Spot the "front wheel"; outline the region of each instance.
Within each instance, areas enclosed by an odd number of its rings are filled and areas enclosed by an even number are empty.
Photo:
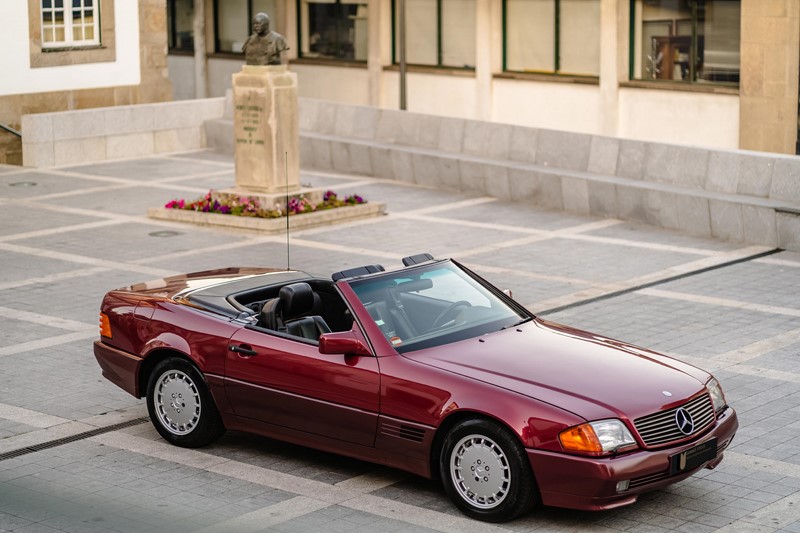
[[[212,442],[221,436],[225,429],[218,411],[201,375],[193,365],[184,359],[170,357],[157,364],[150,375],[147,392],[147,406],[152,423],[163,438],[174,445],[193,448],[203,446]]]
[[[538,500],[538,492],[533,474],[523,448],[512,433],[506,428],[495,422],[481,419],[461,421],[450,430],[444,441],[440,458],[440,471],[445,490],[454,503],[468,516],[490,522],[501,522],[513,519],[528,511]]]

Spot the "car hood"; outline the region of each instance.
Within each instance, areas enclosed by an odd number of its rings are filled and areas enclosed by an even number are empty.
[[[449,345],[405,354],[419,362],[508,389],[567,410],[588,420],[616,417],[634,419],[660,410],[674,407],[703,391],[705,381],[710,377],[706,372],[671,358],[618,341],[539,319],[523,325]]]

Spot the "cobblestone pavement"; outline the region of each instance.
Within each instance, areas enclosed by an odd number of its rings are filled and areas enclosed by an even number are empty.
[[[177,273],[231,265],[285,266],[285,238],[157,222],[144,217],[146,209],[179,197],[192,198],[233,183],[233,161],[210,151],[45,170],[0,169],[0,530],[17,531],[359,531],[687,531],[800,531],[800,254],[781,252],[753,259],[767,249],[700,239],[611,220],[595,219],[362,177],[303,172],[303,182],[388,203],[388,217],[298,232],[291,237],[291,266],[324,276],[346,267],[375,262],[398,265],[400,257],[424,251],[457,258],[501,287],[511,288],[518,300],[546,317],[651,347],[715,372],[740,417],[741,428],[721,465],[666,489],[644,495],[634,506],[594,514],[545,507],[509,524],[490,525],[468,520],[452,506],[437,483],[374,465],[234,432],[202,450],[186,450],[167,445],[146,421],[145,401],[134,399],[102,378],[91,351],[100,299],[111,288]]]

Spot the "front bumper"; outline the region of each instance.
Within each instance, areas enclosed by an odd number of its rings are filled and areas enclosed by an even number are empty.
[[[682,480],[703,468],[714,468],[722,459],[722,452],[730,443],[738,427],[738,420],[734,410],[728,406],[721,414],[712,430],[688,444],[656,450],[642,450],[613,457],[601,458],[569,455],[532,449],[526,450],[538,484],[543,504],[582,510],[604,510],[634,503],[641,492],[653,490]],[[717,437],[717,457],[692,469],[670,476],[669,456],[683,452],[714,437]],[[630,489],[617,493],[617,482],[630,480]]]
[[[104,377],[138,399],[142,397],[139,386],[139,371],[142,359],[127,352],[112,347],[98,340],[94,342],[94,354],[101,369]]]

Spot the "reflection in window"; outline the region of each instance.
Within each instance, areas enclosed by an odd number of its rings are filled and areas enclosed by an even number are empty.
[[[600,59],[600,0],[504,0],[505,71],[550,73],[598,76]]]
[[[463,68],[473,69],[475,64],[476,46],[476,0],[406,0],[406,63],[411,64]],[[400,61],[399,40],[399,14],[400,2],[396,0],[394,9],[395,31],[395,64]]]
[[[95,0],[41,0],[41,8],[42,48],[59,48],[75,46],[99,45],[98,10]]]
[[[636,79],[677,81],[703,83],[722,83],[739,84],[741,0],[635,0],[634,0],[632,7],[637,22],[632,64],[633,68],[632,77]]]
[[[301,0],[300,20],[301,24],[301,57],[310,58],[324,58],[363,61],[367,61],[367,7],[366,0]]]
[[[169,27],[168,42],[169,50],[192,51],[194,47],[193,38],[193,19],[194,13],[193,4],[193,0],[171,0],[168,7],[168,29]]]

